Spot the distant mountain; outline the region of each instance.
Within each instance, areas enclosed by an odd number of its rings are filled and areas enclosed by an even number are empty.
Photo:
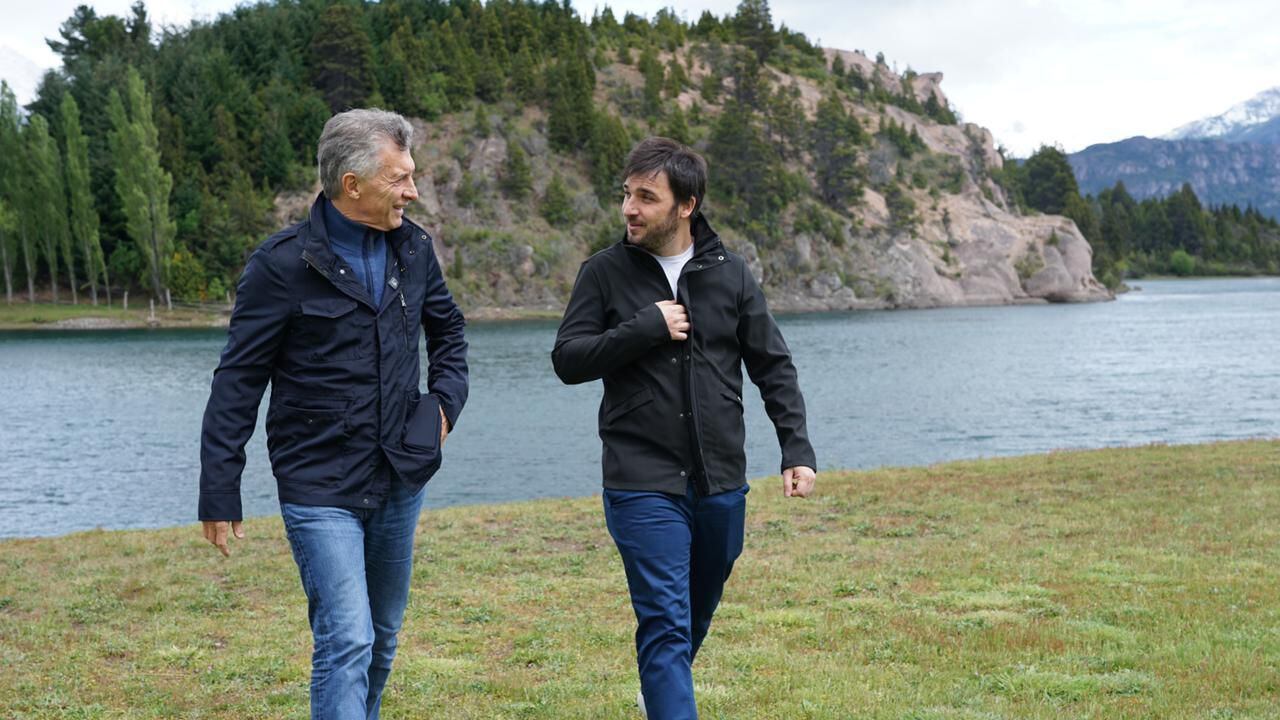
[[[1280,95],[1280,86],[1264,91],[1246,101],[1238,104],[1219,115],[1190,123],[1174,130],[1161,138],[1166,140],[1219,139],[1231,142],[1261,142],[1280,143]]]
[[[1186,124],[1158,139],[1137,137],[1113,143],[1095,145],[1068,156],[1082,193],[1096,193],[1122,180],[1131,194],[1140,199],[1166,196],[1189,182],[1202,202],[1215,205],[1224,204],[1251,205],[1267,215],[1280,219],[1280,86],[1265,91],[1219,115]]]
[[[1167,196],[1189,182],[1202,202],[1212,205],[1228,204],[1251,205],[1268,216],[1280,218],[1280,144],[1197,139],[1181,140],[1165,140],[1137,137],[1118,142],[1094,145],[1068,156],[1082,193],[1096,193],[1122,180],[1133,197],[1141,199]],[[1269,125],[1274,131],[1277,123],[1273,123],[1252,125],[1256,132]]]
[[[0,45],[0,78],[7,82],[17,98],[19,104],[26,104],[34,99],[38,85],[46,70],[21,53],[7,46]]]

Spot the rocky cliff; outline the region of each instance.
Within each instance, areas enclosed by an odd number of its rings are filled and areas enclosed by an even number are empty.
[[[730,247],[746,257],[777,312],[1107,300],[1114,296],[1091,275],[1091,248],[1072,221],[1058,216],[1019,216],[992,176],[1003,164],[990,132],[974,124],[944,125],[893,104],[871,101],[846,104],[873,139],[858,149],[857,164],[865,179],[860,199],[844,208],[830,208],[807,199],[795,202],[783,213],[781,241],[755,240],[734,228],[733,218],[717,217],[716,187],[708,188],[707,215]],[[563,307],[580,262],[594,249],[622,237],[615,204],[598,200],[583,160],[550,151],[542,110],[509,105],[487,109],[478,117],[468,112],[418,124],[416,157],[420,199],[409,215],[430,229],[453,288],[471,317],[499,317],[538,311],[557,312]],[[885,88],[909,87],[922,104],[930,98],[947,108],[940,72],[901,78],[858,52],[827,50],[828,64],[836,57]],[[633,66],[612,63],[597,69],[597,102],[608,104],[633,92],[644,81]],[[531,160],[531,199],[514,200],[499,190],[509,148],[517,142]],[[538,201],[558,174],[570,192],[573,222],[553,225],[538,214]],[[822,81],[769,69],[777,86],[795,86],[804,115],[811,120],[823,95]],[[906,157],[876,130],[887,119],[918,135],[927,150]],[[278,198],[277,221],[301,216],[314,190]],[[676,49],[675,60],[689,67],[692,89],[711,70],[692,48]],[[675,100],[683,107],[713,118],[721,108],[688,89]],[[804,156],[790,165],[797,175],[813,177]],[[695,129],[694,146],[705,150],[706,137]],[[631,134],[639,138],[649,131],[632,123]]]

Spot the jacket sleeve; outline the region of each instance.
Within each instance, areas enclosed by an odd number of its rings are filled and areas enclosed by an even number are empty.
[[[421,316],[426,338],[428,358],[428,391],[439,398],[450,429],[454,429],[469,395],[469,373],[467,361],[468,344],[464,337],[465,318],[448,289],[432,244],[428,237],[424,255],[427,262],[426,289]]]
[[[253,433],[262,396],[270,379],[275,358],[287,329],[291,305],[286,285],[265,249],[261,248],[250,257],[238,285],[235,304],[228,329],[228,340],[215,371],[202,425],[200,490],[198,514],[200,520],[242,520],[240,484],[245,461],[244,447]]]
[[[804,399],[799,388],[797,372],[789,350],[776,323],[769,312],[763,292],[743,263],[742,294],[737,332],[737,336],[748,375],[760,391],[768,415],[775,427],[782,454],[782,469],[799,466],[817,469],[815,454],[808,438]]]
[[[589,260],[581,267],[556,337],[552,358],[555,373],[565,384],[577,384],[599,379],[637,360],[646,352],[670,337],[662,310],[655,304],[646,305],[631,318],[611,329],[606,328],[605,294]]]

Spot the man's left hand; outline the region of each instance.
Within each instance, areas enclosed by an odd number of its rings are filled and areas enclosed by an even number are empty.
[[[784,491],[784,497],[791,497],[806,498],[813,492],[816,476],[815,470],[805,466],[788,467],[783,471]]]
[[[441,420],[441,425],[440,446],[442,449],[450,431],[448,420],[442,407],[440,410]]]

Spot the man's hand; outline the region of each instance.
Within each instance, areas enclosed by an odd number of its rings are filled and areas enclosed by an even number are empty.
[[[690,326],[687,313],[684,307],[671,300],[664,300],[656,303],[662,312],[670,335],[672,340],[682,341],[687,339]]]
[[[811,468],[804,466],[787,467],[783,472],[783,489],[785,497],[791,497],[806,498],[812,493],[816,478],[816,472]]]
[[[440,446],[442,449],[450,431],[448,421],[443,408],[440,408],[441,424]]]
[[[231,553],[228,544],[228,530],[238,539],[244,539],[245,535],[243,531],[241,521],[203,521],[203,534],[206,540],[217,547],[225,557],[229,557]]]

